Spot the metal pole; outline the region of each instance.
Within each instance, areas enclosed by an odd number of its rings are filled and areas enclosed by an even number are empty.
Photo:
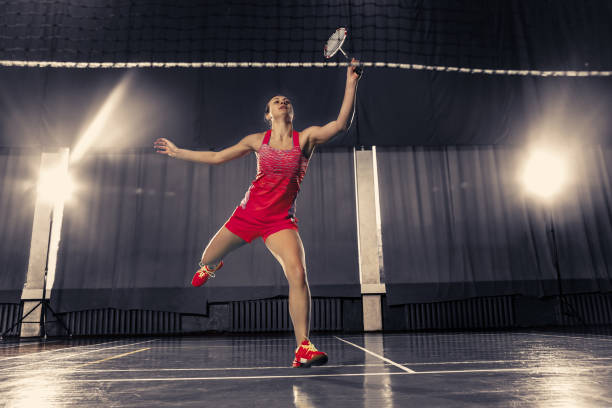
[[[548,208],[549,216],[550,230],[552,249],[552,257],[553,265],[555,269],[556,273],[558,290],[558,294],[560,303],[560,310],[561,316],[565,314],[563,307],[563,291],[560,270],[559,258],[558,253],[555,233],[553,212],[551,208]]]
[[[548,209],[550,226],[550,230],[552,249],[552,261],[556,272],[558,291],[560,317],[564,316],[576,318],[581,324],[585,325],[585,323],[581,316],[579,315],[573,305],[565,300],[560,269],[559,254],[557,246],[554,222],[553,209],[549,207]]]
[[[46,303],[46,293],[48,270],[49,256],[51,240],[53,222],[54,210],[53,206],[50,213],[49,226],[49,230],[46,257],[44,275],[43,285],[43,289],[41,301],[41,316],[40,321],[41,331],[43,339],[47,340],[46,323],[46,316],[47,312]]]

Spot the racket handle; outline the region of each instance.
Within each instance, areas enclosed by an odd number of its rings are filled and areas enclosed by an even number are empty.
[[[361,76],[361,75],[363,71],[363,65],[362,63],[358,61],[357,63],[350,62],[350,65],[354,67],[354,71],[357,75]]]

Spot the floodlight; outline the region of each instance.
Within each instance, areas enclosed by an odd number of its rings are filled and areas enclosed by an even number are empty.
[[[551,198],[561,190],[567,178],[567,168],[565,159],[561,153],[551,150],[539,148],[531,152],[523,170],[522,179],[524,185],[527,191],[540,197],[546,199]]]
[[[57,167],[52,169],[41,172],[38,184],[38,193],[40,198],[47,202],[54,203],[62,203],[69,199],[73,191],[74,187],[72,179],[66,168]]]

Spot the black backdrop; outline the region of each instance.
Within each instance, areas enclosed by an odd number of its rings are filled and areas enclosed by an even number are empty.
[[[296,111],[295,126],[298,130],[335,119],[341,103],[345,77],[345,68],[235,68],[102,70],[35,68],[2,68],[0,72],[3,85],[0,102],[0,144],[7,146],[74,146],[116,87],[123,86],[126,90],[109,111],[109,116],[102,124],[92,149],[105,151],[149,147],[154,137],[163,136],[173,139],[181,146],[202,149],[219,149],[231,145],[247,134],[262,130],[265,105],[271,96],[281,93],[291,98]],[[612,81],[609,77],[578,78],[574,77],[533,77],[415,71],[390,68],[367,68],[358,90],[356,119],[348,134],[339,135],[329,146],[482,145],[522,145],[530,141],[542,126],[565,142],[578,140],[583,144],[610,144]]]
[[[448,147],[442,148],[382,148],[378,153],[384,262],[389,302],[393,304],[414,303],[486,296],[517,294],[536,296],[554,295],[558,293],[553,253],[550,217],[552,213],[561,276],[565,293],[604,292],[612,290],[612,189],[610,182],[612,175],[612,149],[586,148],[572,150],[568,160],[570,177],[568,184],[548,205],[526,193],[519,179],[519,173],[526,155],[524,150],[504,147]]]
[[[163,310],[190,313],[205,313],[207,302],[263,298],[286,295],[288,287],[281,268],[259,239],[229,255],[221,272],[202,288],[191,288],[190,281],[205,246],[239,203],[255,173],[256,166],[254,155],[217,166],[212,166],[173,160],[150,152],[133,152],[93,155],[76,168],[80,187],[65,209],[62,237],[52,301],[59,310],[64,311],[111,307],[127,309]],[[311,160],[297,205],[297,215],[306,252],[309,281],[313,296],[359,296],[360,291],[358,274],[353,156],[349,149],[338,148],[333,151],[316,152]]]

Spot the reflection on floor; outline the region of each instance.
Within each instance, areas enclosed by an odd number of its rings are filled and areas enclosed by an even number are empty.
[[[410,405],[430,407],[495,406],[553,406],[576,407],[612,406],[612,330],[604,328],[594,331],[456,332],[350,335],[312,335],[313,344],[331,356],[327,366],[305,369],[290,369],[294,347],[291,336],[215,336],[148,338],[50,340],[46,342],[0,342],[0,399],[9,407],[53,406],[126,407],[161,406],[194,407],[352,407],[406,407]]]

